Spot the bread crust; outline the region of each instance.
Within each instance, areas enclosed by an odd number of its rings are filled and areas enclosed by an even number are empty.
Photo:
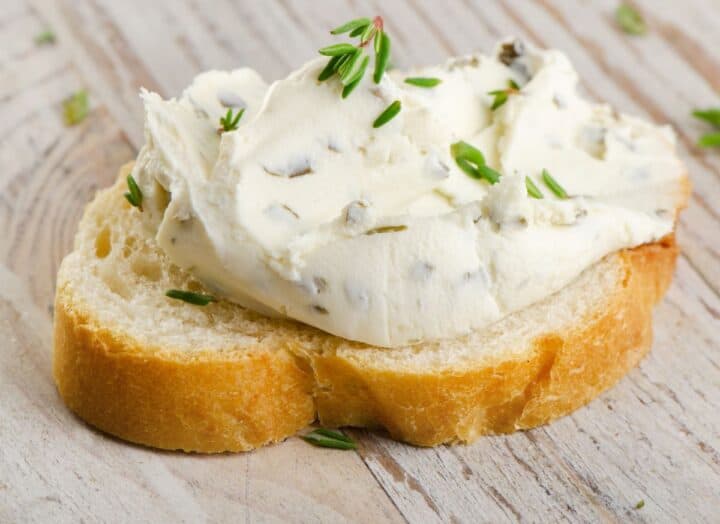
[[[130,337],[101,324],[73,295],[71,282],[62,283],[56,295],[54,338],[54,375],[60,394],[70,409],[93,426],[124,439],[153,447],[203,452],[244,451],[287,438],[318,418],[326,426],[385,427],[393,438],[425,447],[450,442],[470,442],[481,435],[534,427],[571,412],[614,384],[642,359],[650,348],[652,307],[661,298],[671,280],[678,251],[673,236],[614,255],[625,277],[609,301],[564,333],[548,333],[534,340],[521,358],[441,372],[383,369],[335,348],[335,336],[314,334],[313,338],[328,346],[311,352],[295,336],[273,336],[274,347],[218,352],[184,353],[168,348],[160,352],[147,350]]]

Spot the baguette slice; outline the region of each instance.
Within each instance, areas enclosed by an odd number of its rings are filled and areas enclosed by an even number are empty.
[[[325,426],[384,427],[393,438],[422,446],[471,441],[484,434],[508,432],[534,427],[571,412],[614,384],[648,352],[651,342],[651,311],[670,283],[677,253],[674,237],[607,256],[558,293],[481,331],[459,338],[388,350],[351,342],[292,321],[266,318],[224,300],[202,307],[167,298],[164,293],[170,288],[204,290],[188,273],[173,265],[142,226],[138,212],[123,199],[126,165],[114,186],[99,193],[86,210],[75,241],[75,250],[65,258],[59,271],[55,311],[54,375],[61,396],[70,408],[89,424],[126,440],[159,448],[204,452],[244,451],[287,438],[317,419]]]

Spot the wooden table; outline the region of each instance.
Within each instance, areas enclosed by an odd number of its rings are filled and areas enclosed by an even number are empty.
[[[614,26],[612,0],[300,1],[103,0],[54,2],[1,0],[0,13],[0,379],[0,522],[143,522],[296,521],[315,522],[648,521],[720,521],[720,150],[702,152],[693,145],[704,127],[688,115],[694,107],[720,104],[720,11],[717,0],[637,0],[651,27],[647,37],[628,37]],[[280,78],[330,41],[326,29],[351,17],[381,12],[394,38],[394,61],[398,66],[443,61],[447,56],[490,47],[497,38],[512,33],[542,45],[565,49],[579,69],[587,93],[626,111],[675,126],[695,191],[678,230],[683,249],[674,284],[656,313],[654,351],[625,380],[587,407],[547,427],[507,436],[485,438],[472,445],[419,450],[364,431],[351,431],[360,443],[358,453],[313,448],[296,438],[252,453],[211,457],[154,451],[116,441],[87,427],[63,408],[50,376],[52,304],[56,271],[62,256],[71,249],[74,230],[85,203],[112,181],[120,164],[134,157],[143,140],[138,87],[145,86],[167,96],[178,93],[197,72],[212,68],[255,67],[268,79]],[[90,91],[92,112],[82,124],[67,128],[61,120],[60,101],[82,87]],[[55,45],[35,45],[32,37],[49,26],[58,37]]]

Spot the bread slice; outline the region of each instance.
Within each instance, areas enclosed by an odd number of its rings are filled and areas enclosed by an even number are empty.
[[[202,286],[169,261],[123,197],[126,165],[114,186],[99,193],[87,209],[79,227],[74,251],[65,258],[59,271],[55,312],[54,376],[61,396],[72,410],[93,426],[123,439],[160,448],[204,452],[248,450],[289,437],[317,419],[325,426],[384,427],[393,438],[424,446],[455,442],[469,442],[481,435],[534,427],[571,412],[614,384],[646,354],[651,344],[651,311],[670,283],[677,253],[674,237],[607,256],[560,292],[483,330],[454,340],[431,342],[404,348],[385,349],[348,341],[292,321],[266,318],[226,301],[200,307],[164,297],[165,290],[176,288],[202,291]]]

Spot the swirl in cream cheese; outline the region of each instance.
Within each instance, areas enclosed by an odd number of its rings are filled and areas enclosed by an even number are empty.
[[[611,252],[657,240],[673,230],[677,195],[685,170],[674,152],[674,133],[581,99],[576,90],[577,75],[566,57],[558,51],[541,51],[518,44],[501,46],[495,58],[476,55],[454,59],[442,66],[386,74],[378,85],[366,77],[348,99],[341,99],[338,80],[316,81],[325,59],[311,61],[285,79],[267,86],[253,70],[201,73],[178,99],[165,100],[145,91],[146,141],[133,172],[148,202],[143,217],[170,258],[223,297],[265,314],[289,317],[345,338],[388,347],[454,336],[480,329],[561,289],[592,264]],[[504,175],[496,186],[467,177],[450,157],[450,144],[463,140],[482,150],[490,166]],[[218,120],[229,107],[246,108],[238,130],[217,134]],[[489,91],[504,88],[512,78],[522,89],[494,112]],[[394,100],[401,100],[403,111],[381,128],[373,129],[373,120]],[[572,197],[560,200],[541,181],[542,169],[547,169]],[[437,77],[443,82],[430,90],[403,83],[405,76]],[[529,198],[524,179],[529,176],[544,193],[544,199]]]

